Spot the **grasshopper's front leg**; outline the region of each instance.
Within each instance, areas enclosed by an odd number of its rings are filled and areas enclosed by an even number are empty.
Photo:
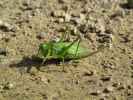
[[[75,40],[66,47],[64,47],[60,53],[59,58],[63,59],[62,60],[63,66],[63,72],[65,72],[64,60],[66,55],[66,53],[71,46],[78,41],[78,44],[75,54],[76,55],[79,45],[80,41],[78,38]]]
[[[52,51],[53,43],[51,42],[49,42],[48,50],[47,54],[44,58],[41,65],[42,65],[48,60],[46,59],[52,58],[50,56],[52,55]]]

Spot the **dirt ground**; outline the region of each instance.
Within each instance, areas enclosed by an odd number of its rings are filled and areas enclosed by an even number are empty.
[[[126,0],[0,0],[0,100],[133,100],[133,9],[129,8],[126,3]],[[96,50],[100,45],[104,45],[109,46],[101,52],[91,56],[81,59],[73,61],[65,62],[65,65],[50,62],[50,63],[43,65],[39,64],[42,63],[36,60],[38,59],[33,59],[33,56],[37,54],[39,45],[40,43],[44,42],[44,38],[49,39],[45,37],[47,33],[56,33],[55,37],[59,35],[64,32],[64,28],[66,25],[69,26],[72,32],[71,39],[75,38],[77,32],[80,32],[83,39],[82,40],[81,44],[88,48],[88,52],[92,52]],[[65,71],[61,71],[64,65]]]

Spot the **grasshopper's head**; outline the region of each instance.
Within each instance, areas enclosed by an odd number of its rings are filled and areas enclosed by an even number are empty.
[[[44,43],[42,43],[39,45],[39,49],[41,50],[45,47],[43,47]]]
[[[48,45],[44,43],[41,43],[39,46],[38,55],[41,56],[45,57],[47,55],[48,51]]]

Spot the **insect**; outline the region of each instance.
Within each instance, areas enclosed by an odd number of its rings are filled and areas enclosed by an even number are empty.
[[[43,59],[42,65],[43,63],[44,65],[45,61],[52,59],[58,59],[62,61],[63,63],[66,60],[80,59],[86,57],[87,57],[100,51],[102,49],[99,49],[96,51],[92,53],[89,53],[87,48],[85,48],[80,45],[81,39],[81,37],[79,36],[72,42],[68,42],[64,40],[66,40],[66,36],[68,32],[64,34],[63,34],[61,38],[58,42],[53,41],[49,41],[45,43],[42,43],[39,45],[38,56]]]

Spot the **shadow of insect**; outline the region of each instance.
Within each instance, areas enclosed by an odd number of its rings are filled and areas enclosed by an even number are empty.
[[[34,67],[39,71],[40,71],[40,67],[42,67],[42,63],[43,59],[41,59],[35,55],[31,56],[33,57],[23,57],[23,58],[20,62],[16,63],[13,63],[8,66],[10,67],[14,67],[19,68],[20,72],[23,72],[30,73],[30,72],[32,68],[33,67]],[[50,59],[52,60],[47,60],[43,66],[44,67],[51,64],[58,65],[60,65],[61,61],[62,60],[56,59]],[[64,61],[67,62],[69,62],[69,60]]]

